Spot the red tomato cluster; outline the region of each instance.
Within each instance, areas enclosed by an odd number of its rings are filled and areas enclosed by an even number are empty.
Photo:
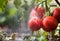
[[[43,25],[42,21],[42,17],[43,17],[45,13],[45,9],[43,7],[37,8],[39,7],[35,6],[30,13],[30,20],[29,18],[28,24],[31,30],[35,31],[39,30],[42,26]]]
[[[55,8],[53,11],[53,15],[51,16],[46,16],[43,20],[42,17],[43,17],[45,13],[45,9],[43,7],[37,8],[39,7],[35,7],[31,12],[30,14],[30,18],[28,22],[28,24],[31,30],[36,31],[40,29],[42,26],[43,30],[44,30],[48,32],[55,30],[57,28],[58,24],[60,21],[60,8]]]

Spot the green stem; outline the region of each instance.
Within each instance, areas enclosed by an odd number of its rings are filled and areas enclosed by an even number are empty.
[[[50,9],[50,7],[48,7],[48,2],[47,1],[49,0],[45,0],[46,11],[50,12],[49,13],[49,16],[51,16]]]
[[[46,11],[49,11],[47,3],[48,0],[45,0]]]
[[[42,4],[46,1],[43,1],[37,4],[38,7],[40,4],[44,5]]]
[[[52,32],[49,32],[48,34],[48,38],[49,40],[47,41],[53,41],[52,38]]]
[[[49,16],[51,16],[50,9],[49,7]]]
[[[44,6],[43,3],[45,2],[42,2],[42,8]]]
[[[40,31],[37,31],[36,34],[36,36],[34,37],[39,38],[40,36]]]
[[[33,36],[34,32],[35,31],[31,31],[31,36]]]

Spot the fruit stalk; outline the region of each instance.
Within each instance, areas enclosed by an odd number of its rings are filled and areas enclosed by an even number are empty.
[[[31,36],[35,35],[34,34],[34,31],[31,31]]]
[[[43,1],[39,3],[38,2],[37,7],[41,4],[44,5],[42,4],[46,2],[44,1]],[[43,6],[42,5],[42,7],[43,7]]]
[[[47,0],[45,0],[46,11],[49,11],[47,4]]]

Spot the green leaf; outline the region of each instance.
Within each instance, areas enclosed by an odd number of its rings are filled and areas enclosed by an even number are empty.
[[[9,16],[13,17],[14,16],[16,15],[17,9],[15,8],[11,8],[9,11]]]
[[[49,4],[51,1],[52,3],[52,0],[47,0]]]
[[[0,8],[4,9],[7,4],[8,0],[0,0]]]
[[[36,0],[36,3],[43,1],[41,0]]]
[[[39,41],[47,41],[46,37],[45,36],[41,36],[39,39]]]
[[[0,8],[0,14],[2,12],[2,8]]]
[[[45,36],[49,35],[47,34],[49,33],[45,31],[42,35]]]
[[[19,8],[19,7],[21,4],[21,0],[14,0],[14,3],[17,8]]]
[[[48,0],[48,2],[51,2],[53,0]]]

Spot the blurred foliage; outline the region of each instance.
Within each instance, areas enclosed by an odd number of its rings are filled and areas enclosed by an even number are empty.
[[[17,9],[14,5],[13,3],[7,3],[6,7],[5,8],[5,12],[4,12],[7,18],[11,18],[16,15]]]
[[[8,17],[11,18],[11,17],[15,16],[15,13],[19,12],[19,14],[18,15],[20,15],[20,18],[19,19],[22,20],[24,18],[24,16],[29,16],[29,14],[28,13],[29,13],[29,7],[31,11],[31,8],[34,6],[35,2],[38,4],[40,2],[44,1],[44,0],[33,0],[33,1],[32,0],[30,4],[29,5],[27,0],[14,0],[14,4],[7,4],[9,0],[0,0],[0,14],[2,14],[2,11],[4,14],[3,14],[3,17],[5,17],[5,18],[0,18],[1,19],[1,23],[4,22]],[[52,0],[48,0],[48,3],[50,3]],[[25,3],[22,5],[22,1]],[[3,22],[2,19],[4,20]],[[26,13],[25,15],[24,13]],[[21,12],[24,12],[24,13]],[[26,10],[28,10],[26,11]],[[12,16],[10,17],[10,16]],[[12,1],[12,0],[11,0]],[[15,6],[14,6],[15,5]],[[22,9],[21,9],[22,8]],[[25,11],[24,10],[25,10]],[[28,12],[27,11],[28,11]],[[27,18],[27,17],[26,17]]]
[[[36,0],[36,3],[39,3],[43,1],[48,1],[49,4],[52,0]]]
[[[8,0],[0,0],[0,26],[2,24],[6,21],[6,17],[4,15],[4,10],[7,4]]]
[[[52,0],[48,0],[48,3],[52,2]]]
[[[37,40],[42,41],[48,41],[45,36],[42,36]]]
[[[0,8],[2,9],[0,9],[2,12],[7,4],[8,0],[0,0]]]
[[[21,0],[14,0],[14,3],[17,8],[19,8],[19,7],[21,4]]]

